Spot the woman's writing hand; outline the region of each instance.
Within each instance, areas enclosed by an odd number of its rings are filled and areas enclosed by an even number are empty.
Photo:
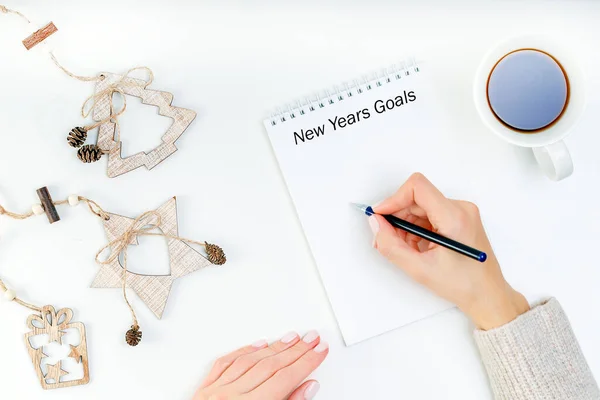
[[[391,214],[487,253],[488,257],[484,264],[395,228],[379,215],[369,216],[369,223],[375,235],[375,246],[379,252],[417,281],[427,287],[435,293],[455,304],[472,319],[480,329],[488,330],[511,321],[529,309],[526,299],[509,285],[504,278],[483,227],[478,209],[473,203],[448,199],[429,181],[421,174],[413,174],[396,193],[373,208],[377,214]]]
[[[264,341],[260,341],[252,345],[237,350],[217,360],[207,377],[195,395],[194,400],[297,400],[312,399],[315,395],[319,388],[319,383],[313,380],[302,383],[323,361],[328,354],[328,344],[320,340],[318,332],[310,331],[302,339],[295,333],[289,333],[280,340],[270,345]]]

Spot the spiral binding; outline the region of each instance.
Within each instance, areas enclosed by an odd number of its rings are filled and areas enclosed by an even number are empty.
[[[420,71],[416,59],[412,57],[398,64],[395,64],[377,73],[354,80],[350,83],[346,82],[340,86],[334,86],[332,90],[326,90],[319,94],[297,101],[282,108],[277,108],[269,118],[272,126],[280,124],[317,110],[334,104],[384,85],[404,78]]]

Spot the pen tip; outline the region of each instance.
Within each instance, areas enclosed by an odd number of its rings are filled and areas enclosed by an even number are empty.
[[[366,205],[362,204],[356,203],[351,202],[350,204],[361,211],[361,212],[366,213],[367,211],[370,207]]]

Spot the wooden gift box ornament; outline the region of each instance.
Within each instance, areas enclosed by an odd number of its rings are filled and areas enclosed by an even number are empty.
[[[39,314],[31,314],[26,323],[31,330],[25,334],[25,343],[39,380],[44,390],[81,385],[89,383],[90,377],[85,327],[83,323],[73,321],[73,310],[66,308],[55,311],[54,306],[48,305],[42,308]],[[32,341],[41,335],[48,337],[46,347],[52,344],[69,345],[69,354],[53,364],[45,362],[51,357],[44,352],[44,346],[35,346]],[[69,361],[80,366],[83,371],[83,376],[78,379],[67,379],[71,372],[66,370],[64,364]],[[68,330],[75,330],[79,339],[76,343],[71,342],[65,343],[64,337]],[[47,372],[42,371],[45,365]]]
[[[25,345],[32,362],[38,379],[43,389],[51,389],[62,388],[87,384],[90,380],[85,324],[73,320],[73,310],[66,308],[56,311],[54,307],[50,305],[39,307],[21,300],[15,291],[7,287],[0,278],[0,289],[5,300],[18,304],[35,312],[27,318],[28,331],[24,336]]]
[[[20,299],[15,291],[7,287],[0,278],[0,290],[3,294],[4,299],[17,304],[36,312],[28,317],[27,322],[28,331],[24,336],[25,345],[32,362],[39,381],[43,389],[54,389],[87,384],[90,379],[85,324],[73,320],[73,310],[65,308],[56,311],[53,305],[48,305],[41,307],[28,303]],[[0,214],[16,219],[25,219],[35,215],[46,215],[51,224],[61,220],[48,190],[44,187],[37,190],[40,202],[33,205],[31,211],[25,214],[18,214],[10,212],[0,205]],[[61,353],[60,348],[69,350]],[[74,334],[68,333],[75,330]]]

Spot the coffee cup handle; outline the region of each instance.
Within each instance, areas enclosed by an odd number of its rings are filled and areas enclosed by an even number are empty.
[[[534,155],[540,167],[549,178],[555,181],[561,180],[569,176],[573,173],[574,168],[571,156],[568,149],[563,141],[559,141],[546,146],[533,148]]]

